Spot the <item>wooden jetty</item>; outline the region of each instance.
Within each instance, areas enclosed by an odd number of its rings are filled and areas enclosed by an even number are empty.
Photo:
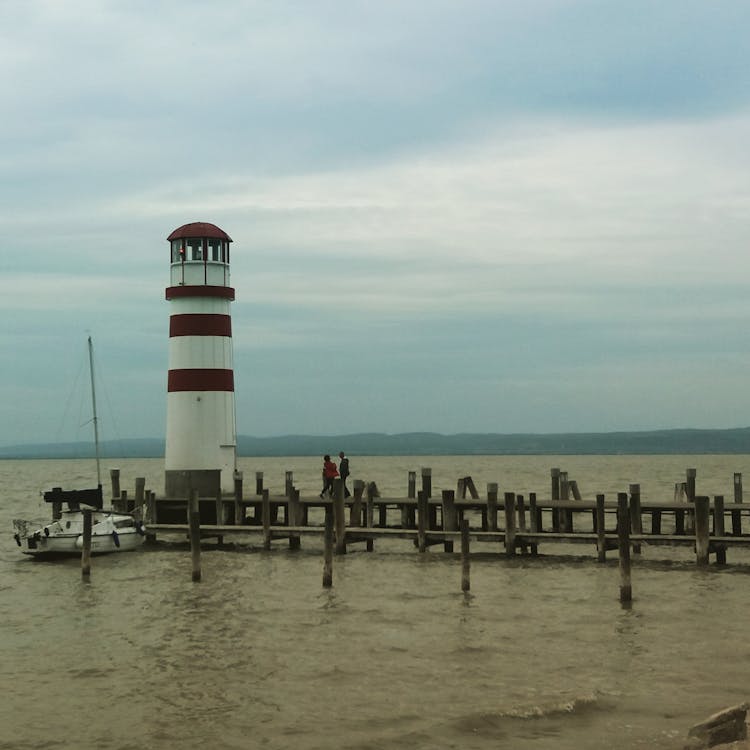
[[[263,472],[256,472],[254,493],[244,493],[242,473],[236,473],[234,495],[215,498],[156,498],[138,478],[133,502],[119,488],[119,475],[111,477],[116,506],[143,513],[149,539],[181,537],[224,540],[230,538],[259,537],[263,548],[270,549],[274,542],[287,541],[290,548],[300,548],[304,536],[324,540],[327,516],[331,523],[335,554],[345,554],[349,546],[363,544],[371,551],[376,540],[400,539],[409,541],[420,553],[440,544],[447,553],[459,544],[468,571],[468,543],[482,543],[482,552],[498,552],[505,555],[538,554],[539,548],[562,544],[590,546],[599,562],[605,561],[609,551],[618,550],[622,562],[623,534],[627,533],[627,554],[640,555],[644,546],[686,547],[694,552],[697,565],[707,565],[712,554],[719,565],[726,562],[728,549],[750,546],[750,504],[743,503],[741,474],[734,474],[734,499],[725,505],[724,496],[695,496],[695,469],[686,471],[686,482],[676,485],[674,499],[667,502],[641,502],[640,484],[629,484],[628,492],[609,498],[600,493],[592,500],[583,499],[576,484],[565,472],[552,468],[549,498],[506,492],[500,498],[497,483],[488,483],[485,496],[481,498],[470,476],[458,479],[456,490],[441,490],[438,497],[433,494],[430,468],[421,470],[421,487],[418,491],[416,472],[409,472],[406,497],[381,497],[375,482],[354,481],[353,494],[345,499],[343,483],[336,479],[332,497],[302,496],[294,485],[293,472],[286,472],[284,494],[273,494],[263,485]]]

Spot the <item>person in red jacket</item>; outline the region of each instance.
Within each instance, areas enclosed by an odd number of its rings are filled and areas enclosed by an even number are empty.
[[[323,476],[324,484],[322,492],[320,494],[321,499],[324,494],[332,495],[333,489],[333,480],[340,475],[339,474],[336,464],[331,461],[330,455],[325,455],[323,458],[324,462],[323,467]]]

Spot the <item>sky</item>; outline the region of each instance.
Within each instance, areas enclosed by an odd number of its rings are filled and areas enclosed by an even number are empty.
[[[211,221],[232,236],[233,340],[238,434],[256,436],[374,432],[600,432],[691,427],[724,428],[750,426],[750,146],[750,5],[744,0],[596,0],[460,0],[322,0],[258,2],[251,0],[0,0],[0,75],[4,116],[0,120],[0,191],[2,344],[0,446],[88,437],[87,404],[74,393],[85,378],[86,336],[94,339],[103,438],[162,437],[165,433],[170,231],[190,221]]]

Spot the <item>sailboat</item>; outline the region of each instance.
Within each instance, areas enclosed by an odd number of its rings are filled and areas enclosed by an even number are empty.
[[[91,548],[92,555],[127,551],[136,549],[142,545],[145,537],[145,526],[131,514],[103,508],[97,411],[92,338],[88,336],[89,369],[90,373],[97,480],[97,489],[65,490],[59,487],[44,493],[44,500],[53,504],[53,521],[40,527],[37,523],[19,519],[13,521],[15,541],[25,554],[37,557],[49,557],[69,555],[80,555],[83,545],[84,506],[92,511]]]

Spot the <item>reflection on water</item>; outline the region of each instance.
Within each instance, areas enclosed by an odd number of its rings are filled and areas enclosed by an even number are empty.
[[[20,556],[8,530],[0,549],[2,618],[0,652],[5,700],[0,705],[1,749],[52,748],[272,748],[556,748],[628,748],[677,747],[688,726],[718,708],[747,699],[745,665],[750,654],[745,633],[750,606],[743,590],[750,565],[747,555],[732,553],[726,570],[697,569],[685,550],[648,549],[633,558],[633,604],[628,610],[620,607],[617,557],[597,565],[594,550],[553,548],[538,558],[473,555],[470,593],[460,592],[461,557],[434,550],[422,556],[406,543],[377,543],[374,555],[358,549],[334,561],[334,588],[323,590],[321,542],[303,538],[303,550],[289,553],[280,542],[273,550],[203,551],[203,582],[192,584],[189,550],[161,545],[154,550],[93,559],[91,581],[82,582],[77,560],[38,564]],[[641,481],[643,496],[668,492],[693,464],[706,494],[731,494],[733,471],[743,471],[748,457],[635,457],[351,459],[355,476],[377,481],[383,495],[406,493],[406,472],[431,464],[434,489],[454,487],[457,476],[472,475],[480,491],[488,480],[513,491],[546,493],[551,465],[567,469],[585,494],[623,491],[629,482]],[[0,462],[3,497],[0,526],[9,530],[12,517],[48,513],[34,493],[53,484],[72,486],[82,462]],[[320,462],[314,458],[243,460],[247,485],[254,470],[265,470],[266,485],[281,490],[286,469],[294,470],[298,487],[317,488]],[[159,461],[120,461],[123,488],[145,474],[148,487],[158,487],[163,466]]]

